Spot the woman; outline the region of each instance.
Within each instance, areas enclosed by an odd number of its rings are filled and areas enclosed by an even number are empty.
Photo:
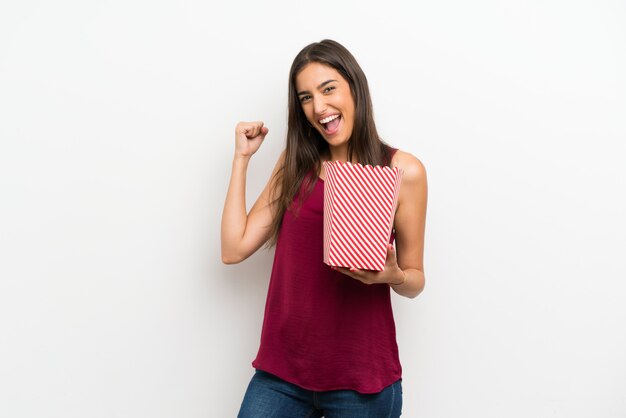
[[[247,164],[270,130],[260,121],[238,123],[235,130],[235,152],[222,220],[221,237],[222,259],[226,265],[243,261],[264,245],[276,247],[266,304],[260,347],[252,366],[256,369],[242,402],[239,417],[398,417],[401,413],[402,402],[401,371],[389,290],[413,299],[424,289],[423,249],[427,196],[426,171],[421,162],[411,154],[391,148],[380,139],[376,130],[367,79],[353,55],[339,43],[326,39],[306,46],[294,59],[289,76],[289,105],[287,143],[267,184],[250,211],[246,215],[245,190]],[[323,263],[323,191],[325,175],[322,161],[337,161],[398,167],[403,171],[391,242],[395,237],[396,249],[389,243],[385,268],[379,272],[345,268],[332,268]]]

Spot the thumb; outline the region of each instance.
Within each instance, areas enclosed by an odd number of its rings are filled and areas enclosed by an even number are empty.
[[[397,262],[396,257],[396,250],[395,248],[391,243],[387,244],[387,261],[392,263]]]

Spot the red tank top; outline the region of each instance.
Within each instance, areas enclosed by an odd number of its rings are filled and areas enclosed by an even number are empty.
[[[285,211],[278,238],[268,291],[259,350],[252,367],[265,371],[306,389],[319,391],[350,389],[363,393],[377,393],[401,378],[402,370],[399,357],[389,284],[367,285],[332,269],[323,262],[323,180],[317,179],[313,191],[302,203],[297,216],[291,211]],[[304,185],[294,200],[295,203],[304,189]]]

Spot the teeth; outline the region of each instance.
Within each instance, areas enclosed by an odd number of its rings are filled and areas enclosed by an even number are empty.
[[[340,115],[336,114],[338,115],[333,115],[319,121],[322,125],[323,124],[327,123],[339,117]]]

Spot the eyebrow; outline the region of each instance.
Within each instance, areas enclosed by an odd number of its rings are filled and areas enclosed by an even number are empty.
[[[325,86],[327,84],[331,82],[338,81],[336,80],[328,80],[320,84],[317,88],[318,90]],[[309,93],[309,91],[301,91],[296,94],[299,96],[303,94],[308,93]]]

